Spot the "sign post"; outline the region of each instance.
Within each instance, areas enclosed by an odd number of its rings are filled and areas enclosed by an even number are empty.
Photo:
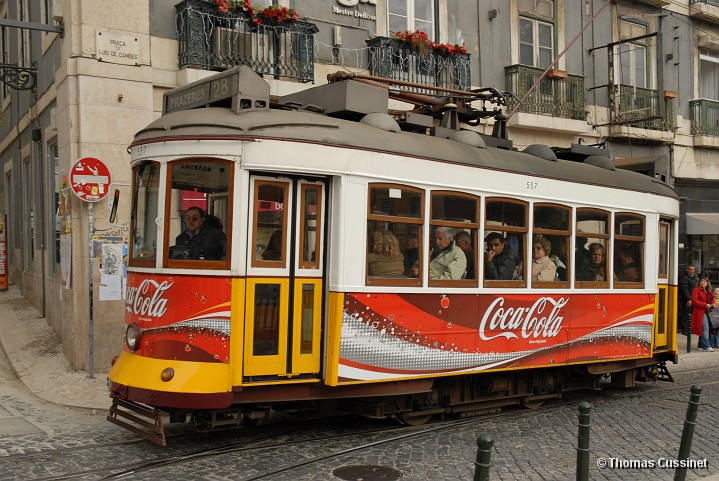
[[[107,196],[111,179],[109,171],[103,162],[98,159],[89,157],[78,160],[73,166],[70,172],[70,187],[78,198],[88,203],[88,250],[89,254],[88,261],[89,299],[89,355],[88,364],[89,378],[94,379],[94,336],[93,303],[93,236],[94,232],[93,203],[101,200]]]

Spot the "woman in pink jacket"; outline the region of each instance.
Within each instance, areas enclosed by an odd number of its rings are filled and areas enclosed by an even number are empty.
[[[709,336],[709,327],[708,312],[712,309],[714,301],[711,285],[707,277],[703,277],[692,291],[691,297],[692,305],[691,333],[700,336],[699,349],[709,352],[713,352],[714,350],[710,343]]]

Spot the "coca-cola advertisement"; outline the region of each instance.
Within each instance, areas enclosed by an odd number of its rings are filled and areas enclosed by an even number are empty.
[[[216,362],[229,363],[231,279],[219,277],[174,276],[153,276],[144,274],[128,273],[127,281],[126,320],[128,324],[137,323],[142,331],[140,347],[136,352],[140,355],[153,358],[205,362]]]
[[[524,368],[650,356],[654,307],[654,297],[649,294],[613,294],[501,295],[377,294],[357,293],[346,295],[343,315],[339,373],[340,382],[391,379],[419,376],[512,368]]]

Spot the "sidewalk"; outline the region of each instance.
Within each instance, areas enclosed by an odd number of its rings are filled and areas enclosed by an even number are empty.
[[[29,390],[42,399],[61,405],[105,411],[109,409],[111,402],[106,385],[106,372],[94,373],[94,379],[90,379],[87,372],[74,370],[62,352],[62,347],[60,338],[34,308],[22,297],[18,287],[11,285],[8,291],[0,292],[0,348],[4,351],[15,374]]]

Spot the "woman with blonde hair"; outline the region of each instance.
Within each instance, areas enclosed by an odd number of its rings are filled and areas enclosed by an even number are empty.
[[[372,251],[368,256],[368,268],[369,276],[380,276],[385,277],[398,276],[402,276],[404,272],[404,257],[400,249],[399,242],[396,236],[391,231],[384,229],[373,231],[372,238]]]

